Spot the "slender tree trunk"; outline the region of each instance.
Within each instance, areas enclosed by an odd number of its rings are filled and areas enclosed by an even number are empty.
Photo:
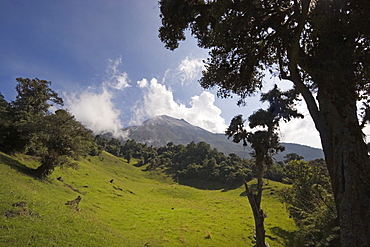
[[[262,192],[262,184],[263,180],[258,178],[257,191],[255,195],[249,188],[247,182],[245,182],[245,186],[248,199],[251,206],[254,218],[255,223],[256,237],[256,246],[259,247],[265,247],[265,239],[264,218],[264,213],[262,209],[260,208]]]
[[[341,230],[341,243],[342,247],[363,246],[370,246],[370,163],[366,145],[363,139],[362,132],[357,119],[357,113],[356,100],[351,99],[350,95],[346,98],[337,98],[335,93],[321,90],[318,95],[320,110],[321,123],[316,123],[321,136],[321,139],[327,165],[331,179]]]

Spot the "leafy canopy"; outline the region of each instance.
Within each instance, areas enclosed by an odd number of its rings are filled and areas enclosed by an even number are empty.
[[[51,82],[45,80],[41,80],[37,78],[33,79],[25,78],[16,78],[18,83],[16,87],[17,94],[16,99],[13,103],[14,107],[19,111],[23,111],[27,112],[31,114],[46,114],[53,102],[57,105],[63,106],[63,100],[58,95],[55,91],[50,88]]]
[[[15,101],[8,103],[0,93],[0,150],[10,153],[22,152],[35,155],[41,158],[41,165],[35,170],[35,175],[41,178],[45,178],[58,166],[69,165],[73,163],[70,159],[76,159],[80,156],[88,153],[89,149],[93,146],[92,131],[88,130],[69,113],[62,109],[57,110],[53,113],[48,110],[54,104],[63,106],[63,101],[54,90],[50,88],[51,82],[39,79],[17,78],[18,83],[16,87],[17,95]]]
[[[310,90],[314,92],[319,87],[331,89],[333,94],[341,95],[346,94],[356,98],[360,95],[367,98],[369,86],[370,58],[369,50],[370,42],[370,31],[369,27],[370,17],[370,6],[366,0],[321,1],[313,0],[294,1],[290,0],[263,0],[258,1],[228,0],[209,1],[199,0],[160,0],[162,26],[159,30],[159,37],[166,47],[174,51],[179,45],[179,41],[185,40],[185,30],[190,29],[192,35],[198,39],[198,46],[211,49],[210,56],[206,62],[206,68],[200,81],[201,85],[206,88],[219,86],[219,96],[227,97],[234,93],[240,96],[239,105],[248,96],[262,87],[264,71],[268,70],[273,75],[293,81],[301,93],[305,92],[307,97]],[[329,76],[337,80],[323,80]]]

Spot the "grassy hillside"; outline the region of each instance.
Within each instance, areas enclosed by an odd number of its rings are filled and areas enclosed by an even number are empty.
[[[218,246],[251,246],[253,230],[253,217],[246,197],[242,196],[243,187],[227,191],[217,190],[201,190],[177,184],[157,175],[145,172],[121,159],[104,152],[101,157],[91,157],[81,160],[77,169],[57,169],[47,181],[39,181],[27,175],[28,167],[38,167],[37,161],[27,156],[13,157],[0,153],[0,246]],[[270,181],[264,192],[263,207],[268,216],[265,221],[267,240],[271,246],[290,246],[289,239],[295,229],[294,224],[275,193],[285,185]],[[77,210],[71,206],[65,205],[67,201],[75,199],[78,195],[82,198]]]

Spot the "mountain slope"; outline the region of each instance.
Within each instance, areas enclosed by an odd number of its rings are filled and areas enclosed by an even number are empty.
[[[252,213],[246,198],[240,195],[244,192],[243,187],[227,191],[219,190],[201,190],[168,181],[158,175],[147,172],[122,159],[104,152],[100,157],[88,157],[79,161],[79,169],[56,169],[47,181],[36,180],[28,175],[29,167],[34,168],[40,165],[35,158],[23,155],[13,157],[0,152],[0,246],[113,246],[172,246],[251,246],[254,226]],[[273,246],[286,246],[295,228],[294,223],[275,192],[287,186],[271,180],[264,190],[263,208],[268,215],[266,219],[266,234],[271,237],[266,240]],[[78,206],[79,211],[65,203],[81,195],[82,199]]]
[[[217,150],[226,154],[234,153],[243,158],[250,158],[251,149],[249,146],[243,147],[240,143],[238,144],[234,143],[222,134],[215,134],[198,127],[192,125],[182,119],[181,120],[164,115],[156,117],[147,120],[140,125],[129,127],[124,129],[128,134],[128,138],[143,143],[156,147],[165,146],[168,142],[172,142],[175,144],[179,144],[186,145],[192,141],[197,143],[203,141],[209,143],[212,147],[217,149]],[[281,143],[287,149],[274,157],[278,160],[283,160],[284,155],[288,153],[296,153],[304,157],[305,160],[311,160],[324,157],[322,150],[302,145],[290,143]]]

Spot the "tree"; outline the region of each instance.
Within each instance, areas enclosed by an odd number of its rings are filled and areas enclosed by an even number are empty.
[[[331,1],[297,0],[258,0],[254,1],[244,0],[231,1],[227,0],[210,1],[198,0],[160,0],[162,25],[159,36],[166,47],[172,50],[177,48],[180,41],[185,39],[185,30],[190,29],[193,36],[197,37],[199,46],[210,49],[210,57],[206,62],[206,68],[200,81],[204,88],[219,87],[218,96],[228,97],[235,93],[240,96],[239,104],[243,104],[248,96],[256,92],[262,87],[265,70],[281,79],[291,81],[305,101],[310,114],[320,135],[326,162],[330,177],[340,222],[342,246],[370,246],[370,164],[366,145],[363,139],[362,128],[364,124],[359,124],[356,104],[358,100],[363,100],[365,108],[369,105],[370,45],[370,30],[368,26],[370,19],[370,6],[366,0],[335,0]]]
[[[105,148],[106,151],[118,157],[119,156],[121,156],[121,148],[122,144],[121,143],[118,139],[114,138],[111,138],[107,143],[106,147]]]
[[[0,93],[0,113],[2,117],[1,119],[3,119],[3,114],[4,114],[8,111],[9,105],[9,104],[5,99],[1,92]]]
[[[62,166],[73,165],[73,161],[70,159],[78,159],[80,156],[88,154],[93,138],[92,131],[87,129],[70,114],[66,111],[61,109],[52,114],[48,115],[39,122],[38,121],[39,131],[35,133],[30,146],[36,155],[41,157],[41,164],[35,171],[36,176],[40,178],[45,178],[52,173],[55,168]]]
[[[263,179],[265,170],[273,165],[273,155],[280,151],[284,151],[284,147],[279,144],[279,137],[276,131],[278,130],[280,120],[288,120],[292,118],[303,117],[303,115],[299,114],[295,108],[294,100],[296,96],[293,91],[281,92],[275,84],[275,87],[267,93],[261,95],[261,102],[268,101],[269,105],[267,110],[260,109],[249,117],[249,126],[251,129],[255,128],[259,129],[254,132],[247,131],[244,127],[244,121],[240,115],[233,118],[230,125],[226,131],[226,134],[229,138],[233,136],[233,141],[238,143],[242,140],[245,147],[249,142],[253,150],[252,154],[255,159],[256,166],[257,188],[255,193],[249,188],[247,182],[245,182],[246,193],[253,212],[256,229],[256,239],[257,247],[261,247],[265,246],[265,238],[264,221],[265,215],[261,207]]]
[[[127,163],[130,163],[133,153],[133,150],[127,150],[125,153],[124,157],[127,161]]]
[[[304,158],[304,157],[299,155],[296,153],[289,153],[285,155],[284,158],[284,163],[286,164],[293,160],[303,160]]]
[[[309,162],[292,160],[285,167],[287,174],[291,179],[292,183],[292,187],[288,187],[281,192],[283,200],[286,204],[291,216],[295,221],[299,229],[295,235],[294,242],[296,246],[339,246],[339,226],[329,179],[327,175],[327,170],[324,164],[319,160]]]
[[[0,142],[0,149],[7,152],[23,152],[41,157],[41,164],[35,171],[35,175],[40,178],[45,178],[58,166],[72,165],[71,159],[76,159],[81,155],[87,154],[94,146],[92,135],[92,131],[87,129],[70,114],[67,111],[60,109],[52,113],[49,110],[53,103],[62,106],[64,101],[59,97],[57,93],[50,88],[51,82],[37,79],[29,79],[17,78],[18,85],[16,87],[17,94],[16,100],[9,103],[5,101],[4,97],[0,93],[0,131],[1,135]]]
[[[1,150],[9,153],[20,152],[24,152],[33,137],[33,133],[37,131],[37,122],[40,122],[40,118],[42,118],[49,113],[49,108],[53,103],[62,106],[64,101],[59,97],[57,93],[50,88],[51,82],[37,79],[17,78],[18,83],[16,87],[17,94],[15,102],[7,103],[3,97],[2,100],[2,105],[7,107],[3,108],[3,125],[2,123],[3,132]]]
[[[6,148],[5,149],[6,141],[5,143],[6,138],[8,135],[8,133],[11,121],[11,118],[9,113],[10,105],[5,99],[3,95],[0,92],[0,150],[4,151]]]
[[[245,180],[245,184],[244,182],[248,199],[251,206],[255,222],[256,242],[256,247],[265,247],[265,237],[264,220],[265,216],[264,212],[261,208],[263,177],[266,167],[271,166],[272,160],[271,154],[278,150],[283,149],[283,147],[279,145],[277,136],[272,129],[260,130],[253,133],[251,132],[247,132],[244,127],[244,121],[240,115],[234,118],[233,118],[229,127],[226,132],[229,138],[233,136],[234,138],[234,142],[239,142],[243,139],[243,145],[247,146],[247,142],[251,143],[251,145],[254,151],[253,156],[255,159],[257,183],[256,192],[252,191]],[[258,114],[263,112],[261,111],[256,113]]]
[[[17,94],[16,99],[13,103],[14,107],[19,111],[28,113],[32,115],[41,114],[45,115],[49,110],[50,106],[54,103],[58,105],[63,106],[63,100],[59,97],[57,93],[50,88],[51,82],[45,80],[41,80],[37,78],[33,79],[25,78],[17,78],[16,80],[18,83],[16,87]]]

